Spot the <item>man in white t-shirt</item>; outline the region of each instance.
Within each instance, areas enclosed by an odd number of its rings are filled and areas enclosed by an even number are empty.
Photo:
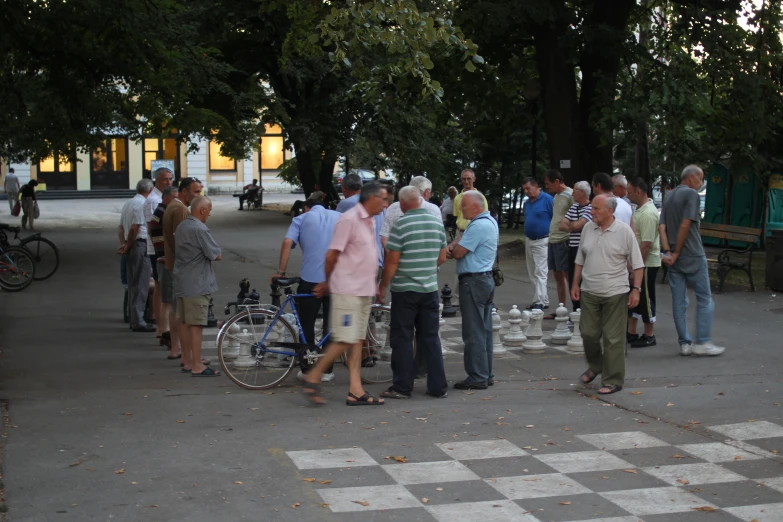
[[[614,184],[609,174],[600,172],[593,175],[592,185],[592,189],[595,196],[604,195],[614,197],[618,200],[614,215],[615,219],[632,227],[632,221],[633,211],[631,205],[622,198],[617,198],[613,192]]]
[[[4,186],[8,199],[10,210],[12,212],[15,205],[18,200],[18,196],[20,189],[20,184],[18,178],[15,173],[14,168],[9,168],[8,172],[5,177]]]
[[[155,282],[155,288],[152,301],[153,305],[153,311],[156,322],[156,334],[159,338],[165,333],[169,331],[168,313],[162,313],[162,295],[158,269],[164,269],[158,266],[157,258],[151,237],[148,233],[147,238],[147,255],[149,255],[152,272],[152,276]],[[162,192],[168,187],[172,186],[174,175],[172,171],[166,167],[161,167],[152,172],[152,179],[154,183],[154,188],[145,201],[143,205],[143,214],[148,230],[152,221],[154,212],[162,201]]]

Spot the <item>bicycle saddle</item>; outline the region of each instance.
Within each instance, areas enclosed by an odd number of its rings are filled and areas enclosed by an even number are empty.
[[[2,223],[0,223],[0,230],[8,230],[14,232],[20,232],[20,227],[16,226],[12,226],[8,224]]]
[[[288,288],[300,282],[300,277],[289,277],[287,278],[279,278],[275,279],[274,285],[283,288]]]

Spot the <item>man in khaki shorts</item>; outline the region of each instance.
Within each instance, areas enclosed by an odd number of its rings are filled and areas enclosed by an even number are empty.
[[[191,206],[191,213],[177,228],[175,234],[175,249],[174,282],[177,320],[181,323],[181,341],[184,352],[187,345],[190,349],[192,361],[191,377],[212,377],[220,374],[211,368],[206,367],[201,359],[201,352],[203,327],[207,325],[208,308],[211,296],[218,289],[211,263],[222,259],[221,249],[213,239],[206,224],[212,208],[212,202],[205,196],[200,196],[193,199]]]
[[[325,272],[327,281],[318,285],[313,291],[318,297],[329,291],[331,303],[329,317],[331,330],[330,343],[324,355],[306,375],[304,390],[313,406],[325,404],[320,388],[321,376],[340,354],[347,350],[348,354],[347,360],[349,372],[349,393],[345,403],[350,406],[371,405],[382,405],[383,401],[372,396],[363,389],[360,377],[362,344],[365,337],[370,311],[377,292],[377,274],[378,256],[374,215],[378,215],[386,206],[384,189],[380,184],[370,183],[362,186],[358,204],[341,215],[335,227],[333,237],[326,255]]]

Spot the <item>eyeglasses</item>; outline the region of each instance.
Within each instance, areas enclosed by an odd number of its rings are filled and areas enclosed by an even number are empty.
[[[473,178],[469,177],[467,178],[461,178],[461,181],[465,182],[466,181],[472,181]]]

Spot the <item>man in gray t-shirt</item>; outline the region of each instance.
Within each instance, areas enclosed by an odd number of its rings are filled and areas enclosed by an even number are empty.
[[[711,333],[714,311],[707,262],[699,231],[700,215],[700,198],[697,191],[703,183],[704,173],[697,165],[690,165],[682,171],[682,182],[667,196],[661,213],[659,229],[663,264],[667,266],[669,271],[669,282],[672,294],[672,312],[678,335],[681,355],[720,355],[726,349],[711,343]],[[687,287],[689,282],[693,286],[697,299],[696,330],[695,344],[688,331],[687,320]]]
[[[221,249],[214,240],[205,224],[213,207],[211,201],[206,196],[198,196],[191,203],[191,214],[178,225],[175,234],[175,245],[174,282],[177,318],[181,325],[181,343],[190,345],[192,365],[191,376],[216,376],[220,373],[205,366],[201,358],[201,351],[203,327],[207,325],[208,309],[212,293],[217,292],[217,284],[211,262],[222,260]]]

